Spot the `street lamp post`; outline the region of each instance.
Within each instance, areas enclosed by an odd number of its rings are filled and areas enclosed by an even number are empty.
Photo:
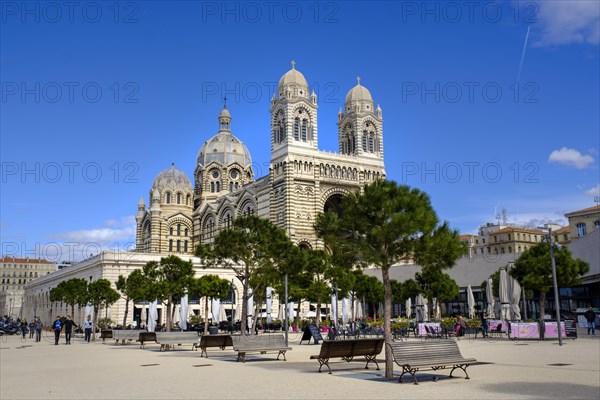
[[[555,261],[553,249],[552,238],[552,229],[553,228],[549,227],[549,236],[550,254],[552,267],[553,285],[554,289],[555,305],[555,311],[557,323],[557,329],[559,344],[559,346],[562,346],[562,336],[560,316],[560,309],[559,294],[557,282]]]

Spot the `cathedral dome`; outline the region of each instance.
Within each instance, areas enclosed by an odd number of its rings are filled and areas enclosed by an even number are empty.
[[[221,111],[219,114],[220,119],[222,117],[232,118],[231,117],[231,115],[229,111],[225,106]]]
[[[187,175],[182,171],[174,167],[173,163],[171,167],[163,171],[157,175],[152,186],[151,192],[154,192],[155,189],[161,192],[165,189],[169,189],[174,190],[179,189],[183,191],[192,191],[192,186],[190,181]]]
[[[302,94],[303,96],[308,97],[308,84],[303,74],[295,69],[295,62],[292,61],[292,68],[288,71],[280,78],[278,86],[278,92],[281,96],[284,92],[286,88],[291,87],[300,87],[305,89]]]
[[[359,83],[349,91],[344,102],[347,103],[354,101],[368,101],[372,102],[373,100],[370,92],[367,88],[363,86]]]
[[[250,154],[243,142],[227,131],[222,131],[204,143],[199,152],[197,158],[197,166],[206,166],[215,161],[223,166],[237,163],[243,168],[250,167],[252,162]]]
[[[372,97],[370,91],[365,87],[360,84],[360,79],[361,78],[357,77],[357,85],[354,87],[347,93],[344,104],[346,112],[353,111],[362,111],[373,112],[374,110]]]

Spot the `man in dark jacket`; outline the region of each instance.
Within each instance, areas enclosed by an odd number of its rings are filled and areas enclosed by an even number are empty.
[[[72,330],[73,326],[77,327],[77,326],[71,318],[71,316],[67,316],[66,320],[64,322],[65,337],[66,341],[66,345],[70,345],[71,336],[72,334]]]
[[[53,328],[55,335],[55,345],[58,345],[61,329],[62,331],[62,324],[60,320],[60,316],[57,316],[56,319],[53,324]]]
[[[590,306],[584,315],[587,321],[588,325],[588,334],[589,336],[591,330],[593,336],[594,334],[595,336],[595,325],[596,315],[594,311],[593,310],[592,306]]]

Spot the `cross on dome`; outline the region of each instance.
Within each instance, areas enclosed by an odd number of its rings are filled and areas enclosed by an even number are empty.
[[[358,86],[359,84],[360,86],[360,80],[361,80],[360,76],[357,76],[356,78]]]
[[[297,63],[293,60],[291,61],[292,69],[295,69],[295,64]]]

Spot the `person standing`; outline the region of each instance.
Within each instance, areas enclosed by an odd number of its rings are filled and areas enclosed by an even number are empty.
[[[37,318],[34,321],[34,326],[36,337],[35,335],[35,340],[36,342],[40,342],[41,340],[41,334],[43,325],[40,318],[39,317],[35,317]]]
[[[66,341],[65,345],[70,345],[72,330],[73,326],[77,327],[77,326],[71,318],[71,316],[67,316],[67,317],[64,323],[65,337]]]
[[[484,338],[488,337],[488,328],[489,330],[488,318],[486,310],[483,307],[480,312],[480,320],[481,322],[482,334]]]
[[[590,330],[592,335],[595,335],[595,329],[596,325],[595,323],[596,319],[596,315],[594,311],[593,310],[592,306],[590,306],[584,315],[587,321],[588,327],[588,335],[590,334]]]
[[[55,336],[55,345],[58,345],[59,343],[60,331],[61,333],[62,328],[62,324],[60,320],[60,316],[57,316],[56,319],[53,324],[53,328]]]
[[[93,327],[93,323],[91,319],[91,315],[88,315],[86,320],[84,322],[84,326],[83,324],[84,330],[84,340],[89,343]]]

